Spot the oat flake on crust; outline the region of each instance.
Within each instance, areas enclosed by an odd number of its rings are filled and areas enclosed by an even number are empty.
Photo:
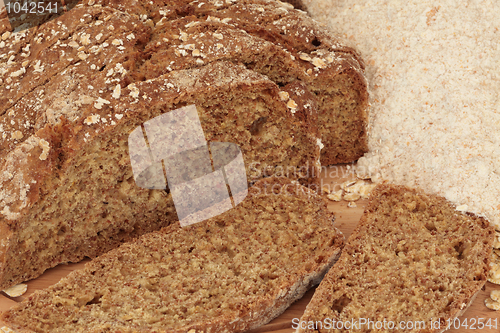
[[[445,1],[424,0],[416,2],[372,0],[303,0],[311,15],[348,40],[349,44],[359,50],[366,63],[370,88],[369,153],[359,160],[358,166],[375,181],[386,180],[400,184],[422,187],[426,191],[442,195],[458,205],[467,204],[468,210],[486,217],[500,228],[500,110],[500,101],[498,90],[500,83],[500,20],[500,2],[491,0]]]

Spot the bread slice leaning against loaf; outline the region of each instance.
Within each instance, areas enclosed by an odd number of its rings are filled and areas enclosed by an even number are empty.
[[[1,320],[18,332],[171,332],[240,332],[263,325],[281,313],[294,301],[300,298],[312,285],[317,284],[339,256],[344,240],[343,236],[333,225],[333,213],[328,211],[325,201],[314,192],[286,178],[271,177],[259,181],[250,189],[247,198],[237,207],[211,219],[183,228],[172,225],[158,232],[151,233],[107,253],[87,264],[84,269],[74,272],[46,290],[38,291],[2,316]]]
[[[441,332],[457,316],[463,313],[486,282],[494,231],[489,222],[480,217],[456,211],[454,206],[443,198],[402,186],[380,185],[372,193],[372,197],[357,227],[349,238],[338,262],[327,274],[316,291],[300,321],[293,322],[297,333],[314,332],[383,332],[406,331],[398,325],[412,325],[412,332]]]

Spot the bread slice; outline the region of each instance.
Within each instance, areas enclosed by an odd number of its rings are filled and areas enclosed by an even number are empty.
[[[259,0],[257,1],[239,1],[225,9],[209,14],[221,19],[231,20],[227,23],[282,47],[291,53],[303,69],[304,77],[300,78],[307,84],[308,88],[318,98],[318,128],[321,140],[324,147],[321,152],[321,165],[353,162],[367,152],[367,110],[368,104],[367,83],[363,73],[365,65],[355,50],[344,45],[332,34],[303,12],[294,9],[291,5],[272,0]]]
[[[45,290],[37,292],[1,316],[3,321],[18,332],[96,332],[100,331],[127,332],[240,332],[260,326],[280,314],[294,301],[300,298],[310,286],[318,282],[335,261],[343,245],[343,236],[333,225],[333,214],[328,212],[326,203],[318,194],[285,178],[268,178],[258,182],[250,189],[248,197],[237,207],[209,220],[183,228],[173,225],[158,232],[149,234],[109,252],[87,264],[83,270],[75,271],[55,285]]]
[[[131,13],[137,13],[155,27],[151,42],[145,50],[152,57],[145,62],[143,72],[164,72],[181,66],[199,66],[218,58],[245,63],[247,67],[266,75],[280,86],[296,80],[302,81],[318,100],[318,128],[323,146],[321,153],[321,165],[354,162],[367,151],[367,83],[363,73],[365,65],[355,50],[344,45],[332,34],[300,10],[293,9],[292,5],[273,0],[204,1],[176,0],[171,2],[157,1],[139,3],[134,1],[118,2],[110,0],[85,1],[85,6],[90,3],[119,9]],[[190,61],[183,58],[192,56],[192,46],[196,47],[197,55]],[[212,38],[211,32],[223,37],[213,42],[205,38]],[[274,49],[267,53],[262,51],[271,49],[269,45],[261,44],[263,40],[271,43]],[[242,40],[253,40],[251,48]],[[175,56],[173,46],[178,46]],[[195,25],[196,21],[204,24]],[[218,23],[218,31],[214,26]]]
[[[286,2],[291,4],[296,9],[302,10],[303,11],[307,11],[307,8],[302,1],[303,0],[285,0],[282,2]]]
[[[338,332],[342,331],[387,332],[400,329],[399,323],[411,325],[415,332],[442,332],[450,322],[467,308],[474,296],[485,284],[489,265],[494,229],[485,219],[456,211],[454,206],[443,198],[427,194],[401,186],[380,185],[374,190],[369,204],[357,227],[349,238],[338,262],[327,274],[316,291],[299,322],[294,323],[297,332]]]

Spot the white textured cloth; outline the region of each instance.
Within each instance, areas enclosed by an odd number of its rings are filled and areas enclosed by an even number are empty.
[[[421,187],[426,191],[443,195],[461,208],[486,217],[500,229],[500,19],[500,2],[492,0],[405,1],[359,0],[303,0],[311,15],[347,40],[349,44],[359,50],[367,65],[367,74],[370,85],[369,153],[358,161],[358,169],[376,181],[385,180],[395,183]]]

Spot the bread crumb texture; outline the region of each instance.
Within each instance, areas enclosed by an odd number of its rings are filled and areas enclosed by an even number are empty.
[[[491,269],[488,277],[488,281],[496,284],[500,284],[500,232],[496,231],[496,233],[493,245],[493,250],[491,256],[490,267]]]
[[[488,276],[488,281],[496,284],[500,284],[500,249],[493,249],[491,255],[490,268],[490,272]]]
[[[316,291],[302,318],[301,322],[322,321],[328,318],[346,322],[354,318],[365,318],[374,321],[424,321],[428,325],[430,320],[440,320],[442,328],[448,319],[455,317],[484,285],[488,271],[488,264],[494,236],[494,228],[486,219],[470,214],[457,212],[454,205],[442,197],[425,194],[421,191],[393,185],[379,185],[372,193],[370,201],[357,227],[346,243],[339,260],[325,277]],[[303,330],[297,332],[333,332],[333,330]],[[383,329],[373,331],[382,332],[388,331]]]
[[[382,179],[404,185],[421,187],[426,191],[442,195],[456,204],[467,203],[469,210],[487,217],[500,228],[500,130],[500,100],[498,96],[500,61],[499,26],[500,2],[490,0],[454,1],[436,1],[426,0],[414,2],[403,1],[363,0],[355,1],[303,0],[312,16],[326,25],[360,51],[367,64],[366,72],[370,84],[369,153],[359,160],[359,165],[376,180]]]
[[[333,227],[333,213],[329,212],[323,199],[308,189],[286,179],[266,178],[250,189],[248,197],[237,207],[209,220],[183,228],[173,224],[159,232],[151,233],[107,253],[87,264],[83,270],[75,271],[52,287],[36,293],[3,315],[2,320],[13,329],[34,332],[196,332],[242,332],[265,323],[280,314],[294,301],[302,296],[308,288],[319,281],[337,258],[344,243],[343,235]]]

